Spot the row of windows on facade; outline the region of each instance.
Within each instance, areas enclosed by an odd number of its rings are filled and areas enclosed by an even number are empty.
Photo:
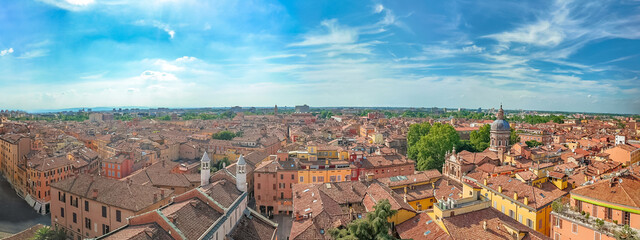
[[[52,170],[45,172],[44,171],[44,176],[45,178],[50,177],[57,173],[59,174],[63,172],[67,172],[72,169],[71,168],[70,166],[66,166],[61,168]],[[32,171],[31,173],[31,177],[41,177],[42,175],[42,173],[40,172]]]
[[[78,208],[79,198],[70,195],[69,198],[70,205],[76,208]],[[63,203],[66,203],[66,193],[64,193],[58,192],[58,200]],[[102,217],[106,218],[107,216],[107,206],[102,206]],[[120,210],[116,210],[116,221],[121,222],[121,212]],[[84,209],[85,211],[89,211],[89,203],[86,199],[84,202]],[[61,208],[61,216],[64,217],[64,208]]]
[[[526,219],[526,226],[530,227],[530,228],[534,229],[534,221],[530,219]],[[510,217],[514,219],[516,219],[515,213],[513,210],[509,210],[508,215]],[[523,220],[523,215],[521,214],[520,213],[517,220],[521,223],[525,224],[525,222]],[[505,207],[503,204],[501,207],[501,212],[506,215],[507,215],[507,212],[505,211]],[[493,203],[493,207],[496,209],[498,209],[497,202],[498,201],[494,201]],[[538,228],[540,228],[541,225],[542,227],[542,219],[540,219],[538,224]]]
[[[107,175],[111,177],[115,177],[116,175],[116,173],[117,173],[117,178],[120,178],[121,177],[121,173],[120,172],[115,172],[115,171],[112,170],[108,170],[107,173]]]
[[[120,169],[120,165],[108,163],[102,163],[103,167],[111,168],[115,169],[116,167],[119,171]]]
[[[630,225],[630,213],[625,211],[621,211],[622,213],[622,224],[625,225]],[[612,208],[604,207],[605,211],[603,212],[605,213],[604,218],[606,220],[613,220],[613,210]],[[596,217],[597,217],[598,210],[598,206],[596,205],[591,205],[592,207],[592,211],[591,216]],[[578,211],[578,212],[582,212],[583,207],[582,206],[582,201],[576,200],[576,204]]]
[[[562,219],[555,217],[555,221],[552,220],[553,223],[555,227],[560,228],[562,228]],[[572,227],[571,229],[572,233],[577,235],[578,233],[578,226],[576,223],[572,223]],[[594,240],[601,240],[601,233],[597,231],[594,231]],[[552,235],[554,236],[554,240],[559,240],[562,238],[561,237],[560,233],[553,231],[556,232]]]

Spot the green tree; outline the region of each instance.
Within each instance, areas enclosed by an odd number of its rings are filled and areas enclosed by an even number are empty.
[[[32,240],[65,240],[66,238],[66,231],[63,229],[53,229],[49,226],[45,226],[37,230]]]
[[[391,235],[391,223],[387,220],[398,212],[391,209],[391,205],[387,199],[383,199],[374,206],[374,211],[367,214],[367,218],[353,221],[346,226],[346,228],[338,228],[330,229],[329,232],[334,239],[339,240],[375,239],[384,240],[392,240],[396,238]]]
[[[564,212],[565,208],[564,204],[562,203],[561,199],[559,199],[552,202],[552,210],[555,212],[560,213]]]
[[[223,140],[230,140],[237,136],[233,132],[229,131],[224,130],[226,131],[221,131],[212,135],[213,140],[214,139]]]
[[[516,144],[516,143],[520,142],[520,138],[518,134],[516,133],[514,128],[511,128],[510,137],[510,145]]]
[[[417,169],[420,170],[436,169],[440,170],[444,162],[446,152],[452,150],[453,146],[458,145],[460,140],[458,134],[452,126],[447,124],[435,123],[430,129],[428,134],[421,137],[420,139],[412,148],[416,153]]]
[[[465,150],[470,152],[474,152],[475,150],[475,149],[469,140],[460,140],[458,144],[456,146],[456,152],[460,152]]]
[[[542,144],[542,143],[535,140],[529,140],[531,141],[526,141],[525,143],[528,147],[533,148],[539,146],[543,145]]]
[[[470,143],[474,148],[476,152],[481,152],[485,150],[485,149],[489,147],[490,137],[490,124],[485,124],[477,130],[474,131],[470,133]]]
[[[416,124],[412,124],[409,128],[407,135],[408,152],[407,153],[409,158],[415,160],[417,159],[417,152],[418,154],[417,148],[415,148],[416,143],[420,140],[422,136],[424,136],[428,134],[431,127],[431,126],[432,125],[427,122],[423,122],[425,123]]]
[[[229,166],[231,163],[229,159],[227,158],[229,157],[224,157],[223,159],[219,160],[216,164],[216,168],[218,169],[222,169],[226,166]]]
[[[628,225],[624,225],[621,229],[615,232],[614,235],[617,240],[638,240],[639,238],[636,231],[629,227],[631,226]]]

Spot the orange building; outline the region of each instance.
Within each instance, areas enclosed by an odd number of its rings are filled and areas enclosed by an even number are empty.
[[[125,154],[118,154],[118,155],[102,160],[102,175],[111,178],[120,179],[126,177],[133,172],[133,161],[130,156],[131,155]]]
[[[29,156],[27,162],[27,173],[28,177],[27,190],[28,195],[24,197],[28,203],[38,212],[43,214],[48,213],[50,208],[49,203],[51,199],[51,184],[58,181],[66,179],[73,174],[73,170],[71,162],[67,158],[66,156],[54,157],[48,157],[43,154],[33,154]]]
[[[609,158],[614,161],[622,164],[628,166],[637,162],[640,161],[640,148],[635,147],[629,144],[620,144],[612,148],[606,150],[603,152],[609,154]]]

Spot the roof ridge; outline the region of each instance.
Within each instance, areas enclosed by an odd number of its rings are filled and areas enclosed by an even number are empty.
[[[186,237],[179,228],[169,220],[160,210],[161,209],[155,209],[156,212],[169,226],[170,227],[185,240],[187,239]]]
[[[620,186],[621,183],[618,183],[620,187],[621,187],[623,191],[631,201],[632,202],[636,204],[637,205],[633,207],[639,207],[640,205],[634,201],[634,200],[628,193],[625,188],[626,187]]]

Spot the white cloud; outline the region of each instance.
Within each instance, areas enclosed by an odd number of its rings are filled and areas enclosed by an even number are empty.
[[[169,35],[170,39],[173,39],[176,33],[170,26],[171,25],[155,20],[151,21],[141,20],[137,20],[139,21],[135,21],[134,24],[142,26],[152,26],[156,28],[160,29],[164,31]]]
[[[486,49],[483,47],[479,47],[475,45],[471,45],[473,46],[467,46],[462,48],[463,52],[475,53],[479,53],[484,51]]]
[[[38,0],[40,1],[50,5],[52,5],[59,8],[71,11],[79,11],[88,9],[91,5],[94,5],[95,1],[93,0]]]
[[[13,48],[8,48],[10,49],[5,49],[1,51],[0,52],[0,56],[4,56],[10,54],[14,52]]]
[[[549,21],[541,21],[534,24],[526,25],[518,28],[512,31],[488,35],[486,37],[495,39],[502,43],[509,43],[514,42],[521,43],[544,46],[556,46],[564,40],[565,34],[562,29],[552,25]]]
[[[147,81],[164,82],[177,81],[179,80],[175,75],[170,73],[153,71],[147,70],[148,71],[144,71],[140,76],[140,79]]]
[[[95,2],[94,0],[66,0],[66,2],[72,5],[81,6],[86,6],[91,4]]]
[[[317,45],[336,44],[355,43],[358,39],[358,33],[356,29],[344,26],[339,25],[337,19],[331,19],[329,20],[325,20],[321,22],[321,26],[326,29],[326,33],[316,34],[311,34],[304,36],[304,40],[300,42],[291,44],[288,46],[310,46]]]
[[[380,13],[385,9],[383,5],[381,4],[376,4],[374,7],[374,13]]]
[[[276,55],[260,57],[254,57],[251,59],[258,60],[266,60],[275,59],[290,58],[295,57],[304,58],[308,55],[304,54],[278,54]]]
[[[43,49],[34,49],[36,50],[29,51],[24,53],[17,58],[23,59],[27,59],[36,58],[40,57],[47,56],[49,52],[49,50]]]

